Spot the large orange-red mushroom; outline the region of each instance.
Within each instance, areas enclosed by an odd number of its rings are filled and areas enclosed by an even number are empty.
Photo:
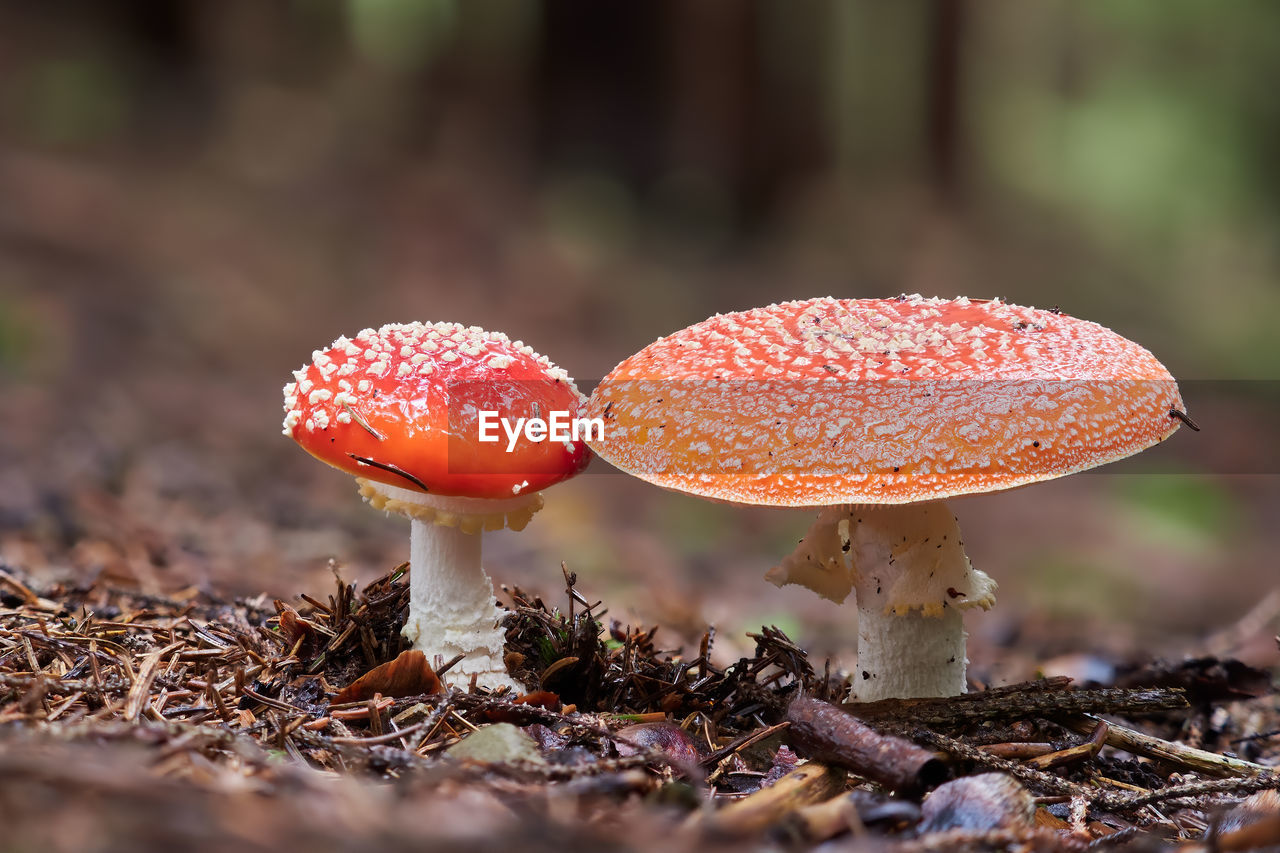
[[[583,399],[568,374],[521,342],[472,326],[411,323],[364,330],[351,339],[340,337],[328,349],[313,351],[312,362],[294,373],[295,381],[285,386],[284,432],[318,459],[356,476],[361,495],[374,507],[411,518],[411,600],[404,636],[430,656],[467,656],[450,671],[450,679],[466,684],[473,675],[484,688],[515,687],[504,667],[504,632],[491,585],[481,566],[481,530],[522,529],[542,504],[541,490],[579,472],[588,462],[589,450],[581,440],[531,440],[526,429],[513,436],[505,435],[499,419],[518,426],[521,418],[547,421],[555,413],[574,418]]]
[[[776,584],[799,583],[838,603],[855,591],[860,619],[856,692],[858,699],[952,695],[965,692],[965,637],[959,610],[994,605],[995,582],[971,566],[945,498],[1017,487],[1083,470],[1133,454],[1168,437],[1179,425],[1183,405],[1173,378],[1147,350],[1101,326],[1059,313],[990,301],[903,298],[860,300],[815,299],[717,316],[662,339],[622,362],[596,387],[587,414],[606,419],[602,439],[591,443],[598,454],[625,472],[670,489],[724,501],[756,505],[825,507],[799,547],[766,577]]]

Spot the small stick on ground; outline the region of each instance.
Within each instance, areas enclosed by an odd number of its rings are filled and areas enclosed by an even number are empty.
[[[929,726],[933,728],[961,727],[975,722],[1036,717],[1056,718],[1091,713],[1103,713],[1135,716],[1185,708],[1187,703],[1181,690],[1161,688],[1073,690],[1068,688],[1070,680],[1061,677],[951,697],[903,700],[884,700],[868,703],[854,703],[844,706],[871,725]]]
[[[1025,761],[1025,765],[1032,768],[1044,770],[1085,759],[1095,757],[1101,750],[1106,740],[1109,729],[1108,724],[1104,721],[1099,720],[1086,741],[1080,744],[1061,750],[1045,754]]]
[[[753,744],[789,727],[790,723],[785,721],[783,722],[742,736],[708,756],[700,762],[705,768],[717,765],[730,756]]]
[[[843,772],[816,762],[811,762],[785,775],[774,784],[726,806],[707,818],[704,825],[712,832],[736,835],[751,835],[774,825],[785,816],[803,806],[824,801],[841,791],[844,779]]]
[[[797,809],[795,813],[786,820],[806,840],[812,842],[824,841],[848,830],[857,835],[865,834],[865,827],[862,823],[856,804],[849,793],[842,793],[825,801]]]
[[[1045,756],[1055,751],[1052,744],[1040,742],[1010,743],[1001,743],[980,745],[978,748],[987,753],[1003,759],[1014,760],[1020,760]]]
[[[42,603],[39,597],[27,586],[1,569],[0,572],[0,584],[9,588],[19,595],[25,604],[32,607],[40,607]]]
[[[1089,788],[1052,774],[992,755],[960,740],[925,729],[917,729],[911,734],[914,740],[962,759],[970,761],[989,769],[1007,773],[1034,790],[1069,796],[1078,796],[1091,794]]]
[[[1211,794],[1242,794],[1263,790],[1280,788],[1280,772],[1273,771],[1248,778],[1233,778],[1217,779],[1166,787],[1140,795],[1106,794],[1097,797],[1097,802],[1105,808],[1115,811],[1124,811],[1164,801],[1177,800]]]
[[[845,710],[818,699],[802,695],[793,700],[787,711],[787,720],[791,723],[788,739],[802,756],[843,767],[896,792],[919,793],[944,781],[948,775],[947,767],[932,753],[903,738],[883,734],[866,725]]]
[[[1270,772],[1273,768],[1240,759],[1225,756],[1147,735],[1119,724],[1111,723],[1105,739],[1107,745],[1135,754],[1168,762],[1202,773],[1217,777],[1234,776],[1251,776],[1258,773]],[[1063,725],[1077,732],[1090,732],[1100,721],[1097,717],[1087,715],[1082,717],[1063,721]]]

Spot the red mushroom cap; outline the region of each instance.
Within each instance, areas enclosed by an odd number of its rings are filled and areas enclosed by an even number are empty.
[[[1046,311],[995,302],[903,297],[877,300],[813,299],[713,317],[654,343],[619,364],[591,395],[587,415],[605,419],[603,439],[590,442],[595,452],[624,471],[667,488],[731,502],[783,506],[907,503],[1010,488],[1083,470],[1133,454],[1169,436],[1180,425],[1170,412],[1183,406],[1174,379],[1147,350],[1097,324]]]
[[[583,399],[568,374],[528,347],[503,335],[461,325],[414,323],[362,330],[354,339],[340,338],[327,349],[314,351],[312,363],[295,372],[295,381],[285,386],[285,432],[316,458],[358,477],[439,495],[506,499],[539,491],[579,472],[589,460],[589,450],[583,441],[519,441],[509,453],[507,436],[500,426],[488,433],[499,437],[496,442],[480,442],[479,412],[495,411],[515,425],[517,418],[550,418],[554,411],[576,418]]]

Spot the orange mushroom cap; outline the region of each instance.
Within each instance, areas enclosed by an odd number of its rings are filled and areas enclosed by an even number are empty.
[[[498,499],[536,492],[578,473],[589,461],[589,449],[582,441],[518,441],[511,453],[502,427],[488,430],[498,441],[480,442],[480,411],[494,411],[514,424],[518,418],[548,418],[557,410],[575,418],[583,400],[571,377],[543,356],[502,334],[456,324],[409,323],[363,330],[352,339],[341,337],[327,349],[314,351],[312,363],[295,372],[295,381],[285,386],[284,432],[321,461],[362,478],[439,495]]]
[[[1099,325],[1058,313],[991,301],[902,298],[868,300],[812,299],[717,316],[661,339],[622,362],[599,384],[588,403],[587,416],[604,418],[603,438],[590,442],[598,454],[622,470],[663,487],[725,501],[776,506],[817,506],[849,503],[897,504],[1005,489],[1076,472],[1128,456],[1168,437],[1180,424],[1170,413],[1183,405],[1171,374],[1144,348]]]

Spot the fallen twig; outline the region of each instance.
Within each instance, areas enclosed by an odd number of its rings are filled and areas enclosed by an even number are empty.
[[[845,768],[890,790],[908,793],[919,793],[945,780],[948,775],[947,767],[932,753],[903,738],[883,734],[864,724],[847,711],[824,701],[807,696],[799,696],[790,703],[786,718],[791,725],[787,737],[800,754],[806,757]]]
[[[731,803],[706,818],[695,818],[691,825],[701,824],[710,832],[737,835],[753,834],[773,825],[802,806],[824,801],[840,792],[843,782],[843,772],[814,761],[785,775],[773,785]]]
[[[1240,759],[1221,755],[1141,733],[1117,723],[1110,723],[1106,735],[1106,744],[1131,753],[1172,763],[1198,772],[1220,777],[1234,775],[1250,776],[1259,773],[1271,772],[1273,768]],[[1062,720],[1063,725],[1078,732],[1092,731],[1101,721],[1096,717],[1087,715],[1079,718]]]
[[[853,703],[846,707],[871,725],[927,726],[946,729],[983,721],[1045,717],[1053,719],[1090,713],[1104,713],[1137,716],[1188,707],[1180,689],[1152,688],[1128,689],[1117,688],[1089,689],[1069,689],[1070,679],[1055,678],[951,697],[902,700],[885,700],[868,703]]]

